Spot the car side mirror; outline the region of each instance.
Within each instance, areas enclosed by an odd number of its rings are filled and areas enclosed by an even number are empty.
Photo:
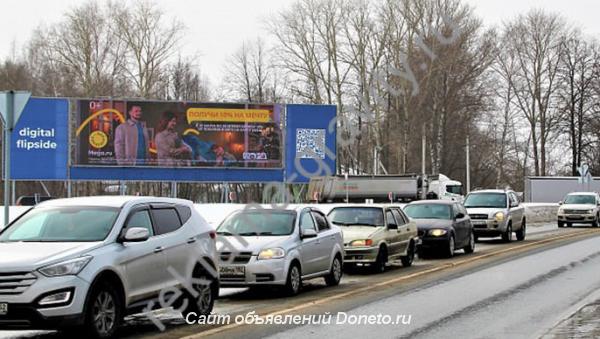
[[[304,239],[309,238],[313,238],[317,237],[317,232],[313,229],[302,229],[301,232],[301,238]]]
[[[461,219],[465,218],[465,215],[463,213],[459,213],[456,215],[456,219]]]
[[[142,242],[148,240],[150,235],[148,229],[141,227],[131,227],[129,228],[128,228],[123,238],[124,243],[125,242]]]
[[[394,224],[390,224],[392,223],[388,224],[388,229],[392,230],[396,230],[398,229],[398,225]]]
[[[562,205],[563,203],[563,201],[559,201],[558,204],[558,205]]]

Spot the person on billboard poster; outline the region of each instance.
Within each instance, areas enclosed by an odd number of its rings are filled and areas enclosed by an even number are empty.
[[[115,144],[115,157],[118,165],[125,166],[144,165],[147,161],[149,153],[149,135],[146,127],[145,122],[141,121],[142,115],[142,107],[135,105],[130,107],[128,114],[128,120],[121,124],[116,128],[114,146]]]
[[[279,142],[279,137],[273,125],[267,124],[262,128],[261,132],[261,136],[259,139],[259,150],[266,153],[268,160],[279,160],[280,156]]]
[[[183,142],[191,148],[191,157],[195,164],[204,163],[215,166],[228,166],[233,164],[238,161],[233,155],[225,151],[224,147],[211,141],[207,141],[203,140],[197,135],[191,133],[183,136]]]
[[[225,151],[224,147],[219,145],[215,145],[214,149],[213,147],[213,152],[214,152],[216,156],[215,163],[216,161],[215,166],[220,166],[222,167],[234,165],[237,160],[234,155],[230,153]]]
[[[157,153],[158,166],[181,166],[186,164],[186,159],[188,159],[192,149],[182,142],[182,139],[175,130],[177,123],[177,116],[172,112],[167,111],[163,113],[160,121],[157,127],[157,133],[155,137],[155,141]]]

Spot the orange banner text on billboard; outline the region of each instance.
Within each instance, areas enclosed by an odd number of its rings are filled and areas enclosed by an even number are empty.
[[[188,123],[199,122],[232,122],[255,123],[263,123],[271,121],[270,112],[269,110],[261,109],[233,109],[211,108],[189,108],[186,113]]]

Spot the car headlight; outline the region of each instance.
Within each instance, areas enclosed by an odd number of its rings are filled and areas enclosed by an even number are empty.
[[[592,209],[590,210],[589,211],[588,209],[587,214],[594,214],[594,210]]]
[[[77,275],[89,262],[92,258],[92,256],[84,256],[78,258],[72,259],[55,264],[51,265],[38,269],[39,272],[48,277],[55,277],[69,275]]]
[[[443,236],[447,234],[447,230],[441,229],[433,229],[428,231],[429,235],[437,237]]]
[[[285,255],[285,251],[281,248],[267,248],[269,249],[264,249],[259,252],[257,260],[261,260],[276,259],[283,258]]]
[[[497,212],[494,216],[494,217],[497,222],[501,222],[503,221],[505,216],[503,212]]]
[[[350,242],[350,246],[363,247],[368,246],[372,246],[373,244],[373,240],[371,239],[363,239],[359,240],[355,240]]]

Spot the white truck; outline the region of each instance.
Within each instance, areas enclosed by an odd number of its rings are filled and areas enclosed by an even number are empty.
[[[452,180],[443,174],[426,176],[424,181],[424,176],[416,174],[400,175],[342,176],[344,175],[315,177],[311,178],[306,196],[306,200],[313,202],[364,202],[369,199],[375,202],[395,202],[421,200],[424,195],[427,199],[442,199],[460,201],[464,199],[462,182]]]

